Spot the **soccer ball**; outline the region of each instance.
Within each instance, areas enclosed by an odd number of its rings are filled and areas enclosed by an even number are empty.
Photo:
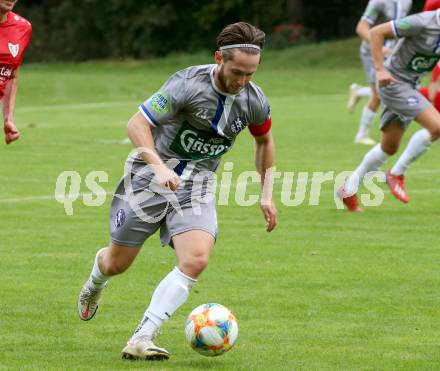
[[[190,313],[186,321],[185,328],[186,339],[191,347],[197,352],[205,356],[217,356],[225,353],[233,347],[238,335],[238,324],[236,318],[229,309],[222,305],[214,303],[209,303],[198,306]]]

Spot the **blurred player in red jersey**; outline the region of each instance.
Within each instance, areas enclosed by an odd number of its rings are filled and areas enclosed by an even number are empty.
[[[432,73],[431,81],[427,87],[423,87],[418,90],[433,103],[434,107],[440,112],[440,95],[439,91],[440,87],[440,82],[439,78],[440,72],[440,66],[437,64]],[[423,11],[430,11],[437,10],[440,6],[440,0],[427,0],[424,5]]]
[[[440,111],[440,91],[439,93],[440,85],[440,78],[439,80],[440,72],[440,68],[439,64],[437,64],[432,72],[431,80],[428,86],[424,87],[421,87],[419,90],[424,96],[432,102],[435,108],[439,111]],[[440,0],[439,1],[439,7],[440,5]]]
[[[26,20],[20,16],[12,12],[17,0],[0,0],[0,98],[3,108],[5,142],[8,144],[20,138],[20,134],[14,122],[13,115],[15,106],[18,80],[18,70],[23,60],[24,53],[29,44],[31,38],[32,30],[31,24]]]
[[[430,11],[435,10],[439,8],[440,8],[440,0],[427,0],[425,3],[423,10],[424,11]]]

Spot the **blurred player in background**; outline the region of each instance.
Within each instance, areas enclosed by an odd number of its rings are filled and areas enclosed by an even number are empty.
[[[408,203],[410,199],[407,193],[404,181],[405,172],[413,161],[423,153],[418,151],[419,146],[418,142],[424,138],[429,138],[429,134],[425,129],[421,129],[411,137],[406,148],[394,165],[387,173],[386,180],[392,194],[399,200],[404,203]],[[419,92],[432,103],[436,110],[440,112],[440,78],[440,65],[437,63],[432,72],[431,80],[428,86],[419,88]],[[440,8],[440,0],[427,0],[424,6],[424,11],[432,11]]]
[[[404,179],[405,173],[409,166],[414,161],[428,149],[427,146],[423,151],[419,151],[419,148],[423,148],[424,146],[420,147],[419,140],[423,141],[430,137],[429,132],[425,129],[421,129],[412,135],[405,150],[401,155],[392,168],[386,173],[386,180],[392,194],[399,200],[404,203],[408,203],[410,199],[405,186]],[[440,78],[440,67],[437,63],[432,73],[432,77],[428,86],[419,88],[418,91],[427,99],[431,101],[436,110],[440,112]]]
[[[366,154],[361,163],[338,192],[338,196],[342,199],[348,210],[353,211],[360,211],[356,194],[360,184],[366,174],[377,170],[386,162],[389,157],[397,152],[402,137],[410,122],[414,119],[424,128],[413,135],[403,155],[407,156],[407,165],[419,158],[440,136],[440,114],[433,106],[416,88],[422,76],[433,69],[440,59],[440,10],[420,13],[401,19],[380,25],[372,29],[370,33],[372,54],[376,70],[377,86],[384,108],[381,118],[381,143],[377,145]],[[389,171],[387,175],[387,182],[394,196],[404,198],[403,178],[399,180],[396,174]],[[395,51],[385,64],[382,49],[385,39],[393,36],[400,38]]]
[[[353,113],[355,107],[361,98],[367,97],[371,97],[372,93],[370,86],[362,86],[358,84],[354,83],[350,86],[349,93],[349,98],[347,104],[347,109],[349,113]],[[440,6],[440,0],[427,0],[424,6],[423,11],[430,11],[438,9]],[[427,92],[424,90],[421,92],[426,96]],[[433,74],[436,73],[434,69]]]
[[[356,83],[352,83],[350,86],[349,91],[349,97],[347,103],[347,110],[350,114],[353,113],[356,106],[360,99],[365,98],[371,98],[372,94],[372,91],[370,86],[363,86]]]
[[[15,106],[18,82],[18,71],[23,59],[24,53],[29,44],[32,33],[32,28],[30,23],[22,17],[12,12],[17,0],[0,0],[0,98],[3,108],[4,129],[5,141],[7,145],[20,138],[20,133],[15,124],[13,115]]]
[[[440,0],[427,0],[424,5],[423,11],[430,11],[435,10],[439,8],[440,8]]]
[[[261,89],[250,81],[260,63],[265,34],[248,23],[240,22],[227,26],[217,37],[218,49],[215,53],[215,64],[190,67],[172,75],[162,88],[139,107],[139,111],[129,120],[128,135],[135,147],[144,151],[131,158],[132,166],[117,188],[111,210],[110,223],[111,245],[98,251],[90,277],[81,290],[78,302],[78,312],[81,320],[90,320],[96,312],[100,295],[110,277],[123,272],[132,264],[144,242],[160,229],[160,235],[163,245],[171,244],[177,257],[178,264],[156,287],[149,305],[138,327],[122,352],[123,359],[169,359],[168,351],[155,345],[153,341],[160,328],[187,299],[200,274],[207,266],[210,253],[217,237],[217,226],[215,196],[212,184],[200,177],[204,174],[212,174],[218,167],[221,156],[231,148],[237,135],[248,126],[255,142],[255,163],[264,186],[268,170],[274,166],[275,149],[271,131],[271,120],[269,103]],[[266,223],[266,229],[269,233],[276,227],[276,210],[270,193],[262,199],[261,207]],[[200,194],[214,196],[210,200],[197,202],[193,192],[197,186],[201,187]],[[177,203],[177,207],[172,203],[173,198]]]
[[[422,87],[418,89],[420,93],[422,93],[425,97],[431,101],[436,109],[440,112],[440,79],[439,81],[440,73],[440,65],[437,64],[432,72],[431,80],[427,86]]]
[[[376,79],[374,65],[372,59],[370,47],[370,37],[369,33],[370,29],[376,25],[392,20],[396,20],[405,16],[409,13],[412,5],[412,0],[370,0],[363,15],[357,25],[356,32],[362,40],[360,51],[360,56],[370,88],[365,88],[359,87],[354,83],[350,88],[350,97],[346,108],[352,113],[355,105],[361,96],[367,96],[371,93],[370,99],[362,112],[358,130],[354,142],[358,144],[374,145],[375,141],[369,137],[369,130],[380,105],[380,100],[375,85]],[[394,40],[387,40],[383,48],[383,52],[385,56],[390,56],[392,48],[395,44]]]

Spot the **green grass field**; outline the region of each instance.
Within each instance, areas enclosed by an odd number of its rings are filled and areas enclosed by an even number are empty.
[[[440,200],[440,148],[435,146],[409,170],[407,184],[412,203],[405,205],[395,200],[384,187],[385,199],[382,206],[369,208],[361,216],[335,209],[332,182],[323,185],[319,206],[312,206],[306,201],[299,207],[286,207],[280,201],[281,183],[276,184],[275,193],[279,211],[279,225],[274,233],[266,234],[259,207],[238,207],[231,195],[230,206],[218,206],[220,235],[209,265],[186,303],[165,326],[158,342],[172,353],[172,359],[163,363],[133,363],[121,360],[120,351],[138,323],[156,285],[176,262],[171,249],[161,248],[157,236],[150,239],[129,271],[111,281],[105,292],[96,318],[87,323],[79,320],[76,311],[77,294],[88,276],[97,249],[108,243],[108,215],[111,196],[101,207],[86,207],[80,199],[73,203],[74,216],[67,216],[62,205],[53,198],[56,180],[61,171],[74,170],[82,176],[81,192],[88,192],[84,180],[89,171],[100,170],[108,172],[109,180],[103,187],[111,193],[122,174],[124,161],[131,147],[120,143],[125,137],[126,122],[140,103],[156,90],[171,73],[185,66],[212,62],[208,53],[191,56],[172,56],[166,59],[147,62],[99,62],[79,64],[26,65],[22,70],[15,121],[22,131],[22,139],[10,146],[0,145],[0,273],[0,369],[25,370],[157,369],[166,370],[440,370],[440,278],[439,267],[440,255],[438,219]],[[317,45],[278,52],[267,52],[255,80],[266,92],[272,104],[278,171],[338,172],[355,168],[368,148],[352,144],[361,108],[352,117],[345,112],[346,94],[351,81],[363,82],[364,78],[357,55],[357,40]],[[240,331],[236,347],[223,357],[211,359],[200,356],[186,345],[183,332],[185,317],[195,306],[207,302],[219,302],[231,308],[238,318]],[[234,163],[234,180],[242,170],[254,170],[252,137],[245,132],[225,159]],[[376,122],[372,132],[375,138],[380,137]],[[413,123],[404,144],[417,126]],[[257,193],[258,186],[248,189]]]

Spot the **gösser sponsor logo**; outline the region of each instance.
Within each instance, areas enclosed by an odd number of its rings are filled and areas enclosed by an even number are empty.
[[[222,144],[218,144],[218,142],[221,142],[220,138],[211,138],[205,143],[204,139],[199,137],[195,131],[189,130],[185,130],[180,136],[182,147],[188,152],[197,152],[203,154],[207,154],[211,156],[216,156],[228,149],[228,146]]]
[[[419,56],[414,58],[411,62],[411,69],[417,72],[429,71],[430,70],[434,67],[437,62],[439,58],[438,56],[434,56],[430,57],[426,56]]]

